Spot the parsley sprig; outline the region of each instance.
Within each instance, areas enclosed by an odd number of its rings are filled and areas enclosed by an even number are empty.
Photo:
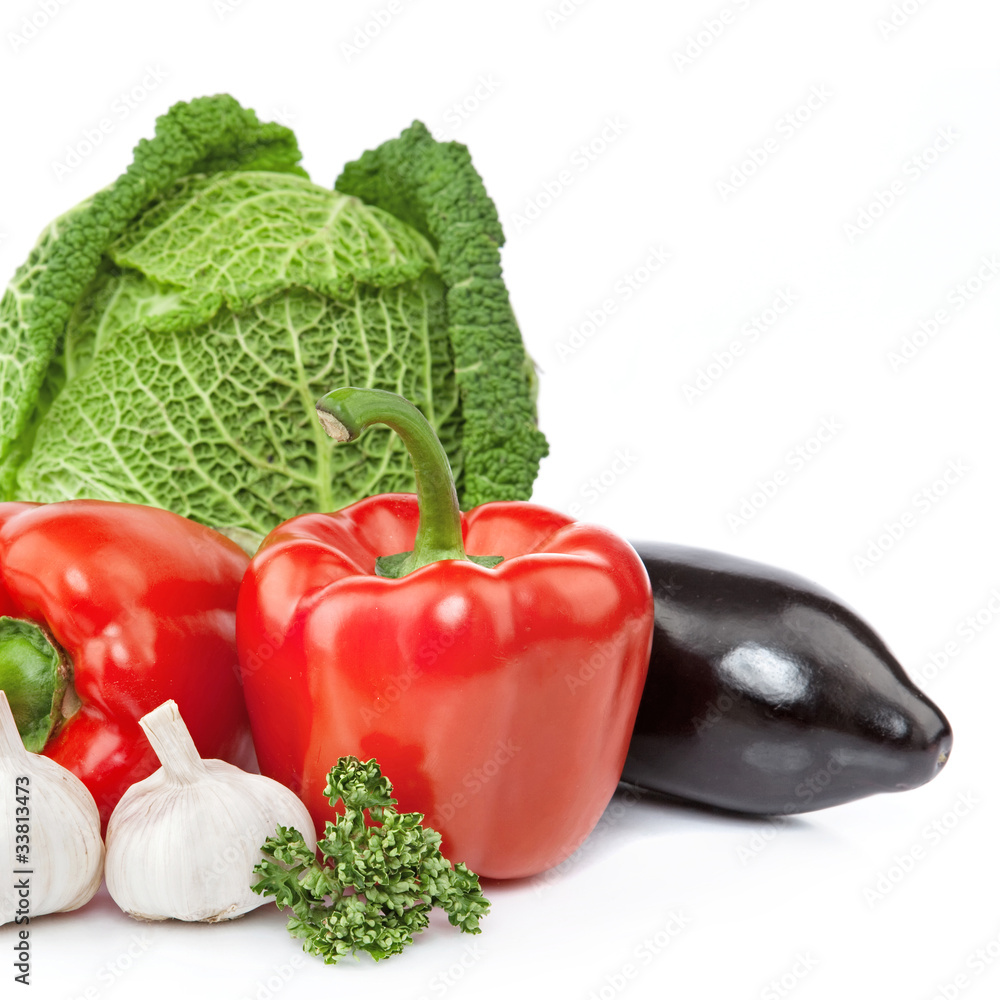
[[[251,889],[262,895],[275,897],[276,906],[293,910],[287,925],[292,936],[304,939],[303,950],[333,965],[345,955],[366,950],[376,961],[400,952],[428,925],[430,912],[436,905],[447,913],[450,923],[466,933],[480,933],[479,922],[491,906],[482,893],[477,875],[460,862],[453,867],[440,853],[441,834],[421,825],[423,814],[396,812],[391,783],[383,776],[375,758],[363,763],[355,757],[342,757],[329,773],[324,793],[333,807],[341,799],[344,809],[334,822],[326,821],[325,837],[317,842],[324,861],[320,861],[295,828],[279,826],[261,849],[266,858],[253,868],[261,876]]]

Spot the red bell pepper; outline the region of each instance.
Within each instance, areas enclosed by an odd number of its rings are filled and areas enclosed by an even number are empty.
[[[401,397],[376,390],[341,389],[322,397],[317,406],[326,431],[339,440],[352,440],[370,423],[385,423],[402,435],[415,466],[417,494],[376,495],[334,513],[305,514],[289,519],[266,536],[243,580],[237,612],[237,642],[248,709],[261,771],[285,784],[303,799],[319,830],[335,815],[323,793],[328,770],[341,756],[375,757],[392,782],[401,810],[422,812],[443,837],[444,854],[489,878],[529,876],[565,860],[596,825],[620,778],[648,664],[652,626],[652,596],[647,574],[631,546],[609,531],[527,502],[487,503],[461,515],[447,457],[421,413]]]
[[[236,544],[209,528],[160,508],[92,500],[74,500],[44,505],[14,502],[0,503],[0,688],[6,692],[27,749],[45,754],[76,774],[94,795],[104,824],[127,786],[155,771],[160,765],[137,720],[167,699],[176,700],[201,755],[247,766],[253,758],[235,653],[235,604],[241,578],[249,559]]]

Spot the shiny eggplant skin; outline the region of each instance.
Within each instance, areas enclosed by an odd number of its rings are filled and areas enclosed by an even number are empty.
[[[949,757],[953,733],[944,715],[914,684],[873,629],[826,590],[790,572],[723,553],[671,544],[632,542],[649,574],[654,596],[655,624],[649,671],[622,779],[626,783],[691,802],[746,814],[775,815],[817,810],[881,792],[916,788],[935,776]]]

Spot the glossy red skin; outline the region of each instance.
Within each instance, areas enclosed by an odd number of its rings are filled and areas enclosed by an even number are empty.
[[[125,789],[161,766],[137,720],[169,698],[174,699],[201,755],[247,766],[252,763],[252,747],[235,654],[235,607],[241,577],[249,560],[240,548],[213,530],[160,508],[93,500],[74,500],[52,504],[0,503],[0,613],[45,625],[72,661],[74,687],[82,705],[47,742],[43,753],[75,773],[94,795],[104,825]]]
[[[395,580],[374,576],[375,558],[412,548],[418,520],[416,498],[409,494],[391,494],[360,501],[334,514],[306,514],[284,522],[265,539],[244,579],[237,612],[237,640],[245,692],[260,769],[301,796],[320,831],[335,814],[323,794],[327,772],[342,755],[377,758],[403,811],[419,811],[443,836],[444,855],[491,879],[535,875],[567,858],[596,825],[620,778],[648,666],[652,626],[652,598],[647,574],[632,547],[609,531],[527,503],[490,503],[463,514],[463,534],[469,554],[505,556],[493,570],[466,561],[442,560]]]

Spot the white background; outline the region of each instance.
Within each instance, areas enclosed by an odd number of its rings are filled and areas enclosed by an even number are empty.
[[[563,873],[490,889],[494,910],[475,939],[437,922],[408,953],[381,964],[346,961],[334,969],[301,954],[271,907],[227,926],[139,925],[120,914],[104,892],[83,910],[32,924],[34,998],[201,996],[251,998],[360,995],[477,997],[882,998],[995,997],[1000,986],[996,662],[999,645],[997,322],[1000,311],[1000,72],[996,44],[1000,13],[993,0],[744,0],[656,3],[651,0],[514,0],[489,4],[441,0],[172,0],[5,0],[0,18],[0,272],[6,281],[49,219],[114,179],[172,102],[221,91],[295,129],[312,179],[331,185],[343,164],[421,118],[435,134],[467,143],[506,224],[505,273],[525,340],[541,371],[540,422],[551,443],[534,499],[639,537],[724,549],[801,572],[836,592],[873,623],[954,724],[955,754],[938,780],[914,792],[864,800],[780,824],[620,800]],[[12,929],[0,930],[2,991],[13,996]],[[69,153],[105,117],[114,129],[76,163]],[[779,318],[765,312],[780,292],[793,303]],[[766,328],[754,340],[745,332],[756,317]],[[657,252],[667,263],[639,270]]]

